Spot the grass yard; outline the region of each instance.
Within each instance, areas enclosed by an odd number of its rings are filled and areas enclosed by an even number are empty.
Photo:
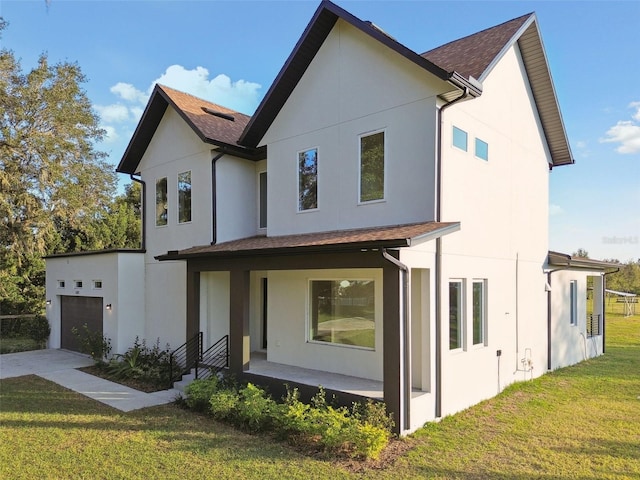
[[[41,349],[41,345],[33,339],[25,337],[14,337],[8,336],[4,337],[0,336],[0,354],[21,352]]]
[[[34,376],[3,380],[0,387],[0,478],[14,479],[25,478],[254,478],[259,479],[336,478],[439,478],[572,479],[587,480],[640,478],[640,315],[628,318],[610,313],[607,323],[607,352],[605,356],[545,375],[532,381],[514,385],[498,396],[438,423],[429,425],[403,442],[412,448],[391,463],[361,465],[357,470],[345,462],[338,463],[306,457],[287,446],[264,436],[249,436],[209,419],[171,405],[123,413]]]

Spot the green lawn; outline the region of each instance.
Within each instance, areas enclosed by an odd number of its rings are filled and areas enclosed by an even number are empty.
[[[34,340],[30,338],[24,337],[0,337],[0,354],[21,352],[26,351],[37,350],[42,347]]]
[[[346,464],[306,457],[287,446],[264,436],[251,436],[171,405],[127,413],[122,413],[34,376],[3,380],[0,387],[0,478],[199,478],[331,478],[436,478],[575,479],[586,480],[640,478],[640,314],[628,319],[609,314],[607,329],[607,355],[561,370],[529,382],[514,385],[498,396],[438,423],[429,425],[407,440],[413,448],[383,469],[365,467],[357,474],[346,469]]]

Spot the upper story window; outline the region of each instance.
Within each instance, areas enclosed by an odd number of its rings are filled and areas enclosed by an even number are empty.
[[[363,135],[360,138],[360,176],[359,199],[360,203],[384,199],[385,183],[385,136],[384,131]]]
[[[483,160],[487,160],[488,162],[488,143],[484,142],[484,141],[477,138],[475,140],[475,156]]]
[[[184,223],[191,222],[192,218],[192,188],[191,171],[180,173],[178,175],[178,223]]]
[[[83,288],[83,281],[81,280],[75,280],[74,283],[74,288],[78,289]]]
[[[156,226],[167,226],[167,176],[156,180],[156,193],[155,191],[156,198],[155,202],[156,206],[155,214],[156,222]]]
[[[101,280],[93,280],[93,288],[96,289],[102,289],[103,284]]]
[[[298,152],[298,211],[304,211],[318,208],[317,188],[318,184],[318,149],[314,148]]]
[[[258,227],[262,229],[267,227],[267,172],[260,172],[258,181],[259,193],[259,223]]]
[[[62,288],[61,289],[65,288],[65,281],[63,280],[58,280],[57,283],[58,288]]]
[[[453,145],[458,148],[466,152],[467,150],[467,136],[468,138],[467,132],[453,125]]]

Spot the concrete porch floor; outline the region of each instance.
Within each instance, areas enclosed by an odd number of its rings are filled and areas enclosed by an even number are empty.
[[[383,382],[322,371],[275,363],[267,361],[267,356],[265,352],[251,352],[249,368],[248,373],[297,383],[314,387],[321,386],[328,390],[340,391],[364,397],[383,400]]]

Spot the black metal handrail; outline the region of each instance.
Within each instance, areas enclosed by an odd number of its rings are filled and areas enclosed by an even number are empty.
[[[587,337],[597,336],[601,334],[600,329],[601,331],[600,324],[600,314],[587,314],[587,322],[586,327],[587,333]]]
[[[229,365],[228,334],[223,337],[201,354],[195,370],[195,378],[205,379],[215,374],[228,367]]]
[[[170,384],[179,379],[184,374],[197,367],[198,363],[202,357],[202,349],[203,335],[201,331],[199,333],[174,350],[170,354]]]

